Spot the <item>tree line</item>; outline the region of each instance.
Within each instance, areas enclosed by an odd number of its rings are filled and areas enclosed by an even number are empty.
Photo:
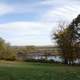
[[[4,39],[0,38],[0,60],[10,60],[10,61],[19,60],[20,57],[19,57],[19,54],[21,54],[22,56],[21,56],[22,58],[25,58],[26,57],[26,54],[30,54],[31,52],[37,51],[37,49],[34,46],[22,46],[22,47],[21,46],[17,46],[17,47],[15,46],[11,46],[10,43],[6,43]],[[18,53],[20,53],[18,54]],[[23,57],[23,56],[25,56]],[[24,59],[23,59],[24,60]]]
[[[15,50],[11,47],[9,43],[6,43],[4,39],[0,38],[0,60],[15,60],[16,58]]]
[[[63,24],[59,24],[60,29],[53,35],[53,37],[56,41],[58,45],[58,46],[61,50],[64,63],[67,64],[74,64],[75,60],[78,60],[79,64],[80,62],[80,15],[79,15],[74,19],[73,20],[69,25],[65,25],[63,22]]]

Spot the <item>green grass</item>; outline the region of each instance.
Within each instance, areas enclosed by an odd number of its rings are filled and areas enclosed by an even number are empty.
[[[24,63],[20,62],[0,62],[0,80],[80,80],[80,66],[69,66],[58,64],[48,64],[34,63],[28,63],[22,62]]]

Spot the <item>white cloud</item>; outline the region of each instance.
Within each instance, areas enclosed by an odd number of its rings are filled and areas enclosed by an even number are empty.
[[[0,16],[2,16],[7,14],[16,13],[20,13],[18,14],[22,13],[26,13],[35,12],[37,9],[38,11],[37,6],[38,6],[37,3],[33,4],[24,3],[24,4],[19,3],[18,5],[18,3],[14,4],[0,3]]]
[[[43,15],[41,20],[45,22],[53,22],[66,21],[72,21],[73,17],[74,19],[79,13],[80,15],[80,1],[76,0],[78,1],[74,0],[65,0],[67,1],[63,0],[50,0],[52,1],[47,0],[49,3],[49,5],[52,5],[51,8],[48,9],[46,13],[43,14],[45,15]],[[45,2],[46,4],[46,1]],[[50,4],[50,2],[51,2],[51,3]],[[48,4],[48,3],[47,2],[47,4]],[[54,5],[55,5],[55,6],[54,7]]]
[[[37,45],[46,45],[51,44],[51,36],[50,36],[53,26],[53,24],[38,22],[31,22],[27,21],[29,22],[26,21],[24,22],[15,22],[3,24],[0,24],[0,34],[1,32],[0,36],[4,38],[5,40],[9,42],[13,45],[30,45],[28,44]]]
[[[44,5],[44,4],[38,2],[30,3],[25,2],[21,3],[14,3],[16,4],[12,3],[10,4],[3,2],[5,3],[0,3],[0,16],[13,13],[13,14],[16,13],[20,14],[21,13],[38,13],[38,14],[42,12],[43,10],[43,8],[41,8],[43,4]],[[45,8],[46,7],[44,7],[44,8]]]
[[[46,28],[48,30],[49,30],[49,26],[50,24],[45,23],[41,22],[37,22],[33,21],[35,22],[31,21],[33,22],[29,21],[18,21],[16,22],[7,23],[3,24],[0,24],[0,30],[10,30],[15,31],[13,30],[17,31],[15,30],[20,31],[22,31],[22,29],[25,33],[25,31],[30,29],[31,30],[44,30]]]
[[[14,12],[14,8],[13,8],[7,4],[0,4],[0,14],[1,16],[9,13]]]
[[[32,13],[36,13],[40,14],[41,17],[43,13],[44,15],[42,16],[46,15],[44,16],[50,16],[49,20],[51,18],[52,20],[53,16],[62,16],[62,15],[65,16],[72,15],[70,16],[74,15],[75,12],[76,14],[79,13],[80,9],[79,6],[80,8],[80,1],[76,0],[42,0],[42,1],[31,3],[25,3],[27,2],[21,3],[10,4],[4,3],[0,3],[0,15],[3,15],[11,13],[27,13],[31,12]],[[64,11],[66,14],[64,15]],[[44,9],[43,8],[45,8],[45,12]]]

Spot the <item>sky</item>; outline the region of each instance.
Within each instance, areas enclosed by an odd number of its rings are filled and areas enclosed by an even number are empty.
[[[6,42],[12,43],[10,44],[13,45],[17,45],[19,46],[24,45],[22,46],[27,45],[38,45],[36,46],[42,45],[40,46],[47,45],[54,45],[55,43],[55,41],[52,41],[51,35],[53,31],[54,34],[58,28],[58,24],[61,22],[71,22],[73,18],[74,19],[80,12],[80,0],[0,0],[0,37],[1,37],[6,40]]]

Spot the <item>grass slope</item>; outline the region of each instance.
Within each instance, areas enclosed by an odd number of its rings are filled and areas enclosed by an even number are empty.
[[[48,64],[34,63],[26,63],[12,62],[0,62],[0,80],[80,80],[80,67],[79,66],[75,67],[77,66],[71,67],[73,66],[67,66],[56,64]]]

